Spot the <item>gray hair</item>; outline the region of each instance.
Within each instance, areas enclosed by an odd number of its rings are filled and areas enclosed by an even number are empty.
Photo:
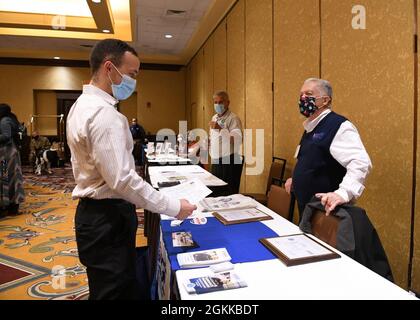
[[[213,98],[213,99],[217,97],[218,97],[222,98],[225,102],[229,101],[229,96],[227,92],[223,91],[218,91],[214,93]]]
[[[328,96],[332,99],[333,97],[333,90],[331,85],[329,81],[323,79],[315,78],[310,78],[306,80],[305,79],[304,83],[311,82],[316,82],[318,87],[324,94]]]

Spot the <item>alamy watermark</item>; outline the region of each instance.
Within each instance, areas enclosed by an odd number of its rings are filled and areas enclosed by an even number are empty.
[[[353,29],[356,30],[365,30],[366,28],[366,10],[365,6],[361,5],[354,5],[352,8],[352,12],[353,16],[351,24]]]
[[[246,175],[259,175],[264,172],[265,144],[264,129],[245,129],[240,133],[236,129],[234,133],[224,129],[211,129],[210,132],[200,128],[193,129],[188,131],[187,121],[180,121],[178,135],[171,129],[166,128],[158,131],[156,137],[156,143],[168,143],[169,146],[174,146],[178,157],[187,158],[194,164],[231,164],[246,164]],[[155,151],[153,142],[150,152],[158,153],[157,146]],[[169,159],[162,157],[161,165],[167,163]]]
[[[62,290],[66,289],[66,270],[65,266],[57,265],[52,268],[51,273],[52,280],[51,283],[52,288],[56,290]]]

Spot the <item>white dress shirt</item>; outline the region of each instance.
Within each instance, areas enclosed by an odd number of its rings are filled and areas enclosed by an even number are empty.
[[[333,158],[343,166],[347,171],[338,189],[333,191],[339,195],[347,202],[357,199],[361,195],[365,188],[364,183],[372,167],[371,161],[367,153],[356,128],[349,120],[342,123],[333,140],[330,147],[330,152]],[[318,117],[311,121],[307,120],[303,124],[305,129],[308,133],[313,131],[323,118],[324,119],[331,111],[331,109],[325,109]]]
[[[211,158],[216,159],[227,157],[233,154],[240,154],[241,152],[243,136],[242,133],[242,124],[240,118],[234,113],[229,110],[222,116],[215,114],[212,118],[211,122],[217,122],[222,129],[210,129],[210,154]]]
[[[134,159],[132,155],[133,142],[128,122],[125,116],[118,112],[114,107],[118,101],[106,92],[92,85],[84,85],[82,94],[72,107],[68,115],[67,124],[67,139],[71,152],[71,159],[74,177],[77,184],[73,192],[73,198],[114,199],[123,199],[140,207],[156,213],[163,213],[170,216],[176,216],[180,210],[180,200],[171,199],[157,191],[147,183],[136,173]]]

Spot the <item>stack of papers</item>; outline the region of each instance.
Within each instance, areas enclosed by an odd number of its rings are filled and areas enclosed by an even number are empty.
[[[229,210],[246,209],[253,208],[257,207],[258,203],[251,198],[240,194],[235,194],[235,195],[213,198],[206,198],[199,202],[202,207],[203,207],[203,211],[216,211]]]
[[[187,166],[155,166],[149,167],[149,173],[152,186],[156,188],[160,185],[157,183],[167,182],[171,182],[176,181],[183,182],[189,180],[200,179],[206,186],[223,186],[227,185],[227,183],[213,175],[209,172],[199,166],[195,165],[191,165]]]
[[[231,258],[225,247],[219,249],[215,249],[200,251],[177,254],[177,258],[178,262],[181,268],[191,268],[198,267],[207,266],[224,262],[230,261]]]
[[[164,188],[160,189],[162,193],[173,199],[184,199],[188,200],[192,204],[198,205],[197,204],[206,197],[213,192],[198,179],[193,180],[185,182],[173,187]]]

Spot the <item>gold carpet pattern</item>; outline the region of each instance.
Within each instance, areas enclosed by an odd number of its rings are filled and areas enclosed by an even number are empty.
[[[19,215],[0,219],[0,300],[22,299],[47,300],[45,299],[68,300],[87,299],[89,291],[85,267],[79,261],[74,228],[74,219],[77,201],[72,200],[69,190],[69,181],[71,177],[71,168],[57,168],[52,175],[38,178],[32,177],[28,170],[24,170],[26,201],[21,207]],[[148,244],[143,236],[142,221],[142,212],[138,211],[139,227],[137,241],[137,246],[141,247]]]

